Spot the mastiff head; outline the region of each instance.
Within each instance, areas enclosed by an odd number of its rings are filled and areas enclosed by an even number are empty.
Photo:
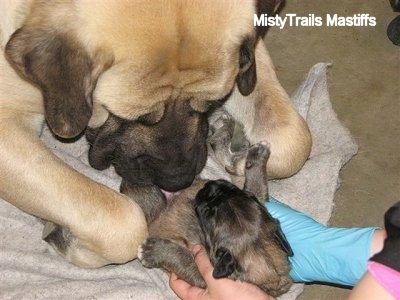
[[[206,136],[205,131],[207,121],[204,115],[210,103],[226,98],[236,86],[243,95],[251,94],[256,84],[255,46],[265,30],[253,26],[254,14],[273,13],[276,0],[192,0],[125,1],[91,0],[72,1],[68,0],[50,1],[32,0],[26,12],[21,13],[17,22],[22,25],[11,37],[6,46],[6,56],[19,74],[36,85],[42,91],[45,117],[55,135],[65,138],[77,137],[89,127],[100,128],[111,116],[121,135],[131,139],[116,139],[114,147],[118,150],[124,170],[132,167],[133,176],[141,180],[153,180],[166,189],[173,190],[187,186],[192,178],[192,174],[199,171],[203,163],[206,149],[204,145]],[[126,126],[124,121],[135,121],[139,122]],[[169,131],[156,124],[165,124]]]
[[[207,113],[197,111],[190,105],[190,101],[169,101],[164,104],[161,111],[144,115],[133,121],[125,120],[111,114],[105,123],[98,128],[88,128],[86,135],[91,146],[89,152],[89,163],[95,168],[101,170],[107,168],[112,164],[117,172],[123,179],[131,184],[147,185],[154,184],[166,191],[174,192],[190,185],[205,164],[207,153],[206,139],[208,132]]]

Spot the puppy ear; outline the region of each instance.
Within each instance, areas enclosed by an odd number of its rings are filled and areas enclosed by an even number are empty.
[[[279,244],[280,248],[290,257],[294,255],[293,251],[288,241],[287,240],[285,235],[281,229],[281,228],[279,225],[278,227],[275,233],[274,232],[274,237],[275,241]]]
[[[239,64],[240,70],[239,68],[239,73],[236,78],[237,85],[240,92],[243,96],[247,96],[254,90],[257,80],[256,68],[255,55],[255,43],[254,39],[246,39],[242,44],[240,48]]]
[[[11,37],[6,46],[6,55],[9,61],[22,76],[36,84],[41,90],[43,95],[46,120],[54,133],[62,138],[69,138],[77,136],[85,129],[92,114],[92,93],[95,87],[97,79],[100,74],[100,69],[96,67],[89,55],[80,43],[71,36],[47,29],[37,28],[33,26],[24,26],[16,31]]]
[[[238,267],[237,261],[235,259],[227,249],[223,248],[218,248],[216,254],[216,259],[214,267],[213,276],[213,277],[217,279],[219,278],[223,278],[227,277],[233,273]]]

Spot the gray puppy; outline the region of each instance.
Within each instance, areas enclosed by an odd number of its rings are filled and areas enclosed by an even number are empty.
[[[227,278],[250,282],[258,286],[271,296],[279,296],[288,290],[292,282],[288,274],[290,269],[287,255],[292,255],[292,250],[280,228],[278,221],[271,217],[263,205],[268,197],[267,181],[265,168],[269,155],[269,149],[265,143],[259,143],[240,153],[245,157],[245,181],[243,190],[225,180],[196,180],[192,186],[182,191],[167,201],[162,192],[156,186],[132,184],[124,180],[121,185],[121,192],[135,198],[144,211],[149,227],[149,237],[139,249],[139,258],[144,266],[151,268],[159,268],[175,273],[181,278],[193,285],[205,288],[206,285],[196,266],[193,256],[189,249],[191,245],[201,243],[205,246],[214,268],[213,277],[218,278]],[[227,143],[226,134],[224,139],[220,139],[221,143]]]

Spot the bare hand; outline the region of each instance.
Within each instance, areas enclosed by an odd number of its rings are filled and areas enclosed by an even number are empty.
[[[251,300],[269,300],[273,299],[256,286],[246,282],[236,281],[229,279],[215,279],[212,275],[213,269],[205,249],[199,245],[193,247],[193,252],[197,266],[207,285],[207,289],[204,289],[190,285],[186,282],[178,278],[175,273],[170,275],[170,286],[179,298],[186,300],[233,300],[237,299],[244,300],[248,299]]]

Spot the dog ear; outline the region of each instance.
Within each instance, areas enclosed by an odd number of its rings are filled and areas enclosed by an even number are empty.
[[[242,95],[247,96],[254,90],[257,80],[256,66],[255,55],[255,42],[253,38],[247,38],[242,44],[240,48],[239,63],[239,72],[236,78],[236,82],[239,90]]]
[[[21,75],[35,84],[41,89],[44,100],[45,117],[50,127],[55,134],[63,138],[71,138],[77,136],[85,129],[92,114],[92,93],[95,87],[97,79],[103,69],[96,66],[83,46],[72,36],[47,29],[37,28],[33,26],[24,26],[16,31],[11,37],[6,46],[6,55],[9,61]]]
[[[236,260],[227,249],[223,248],[219,248],[216,252],[216,260],[214,266],[213,277],[217,279],[219,278],[223,278],[227,277],[233,273],[238,267],[237,261]]]
[[[259,0],[257,1],[256,12],[258,17],[259,17],[264,14],[266,14],[269,16],[275,16],[275,15],[280,13],[280,11],[284,8],[285,4],[285,0]],[[269,26],[257,26],[256,29],[256,33],[258,37],[264,38],[264,37],[267,32],[269,28]]]
[[[244,96],[248,96],[254,90],[257,80],[256,66],[255,57],[255,44],[258,40],[259,37],[263,38],[268,30],[268,26],[256,26],[256,38],[249,38],[245,40],[242,44],[240,48],[239,65],[240,66],[239,73],[236,78],[236,82],[240,93]],[[285,0],[257,0],[256,13],[259,17],[264,14],[267,14],[269,16],[273,16],[278,13],[282,10],[285,4]]]

